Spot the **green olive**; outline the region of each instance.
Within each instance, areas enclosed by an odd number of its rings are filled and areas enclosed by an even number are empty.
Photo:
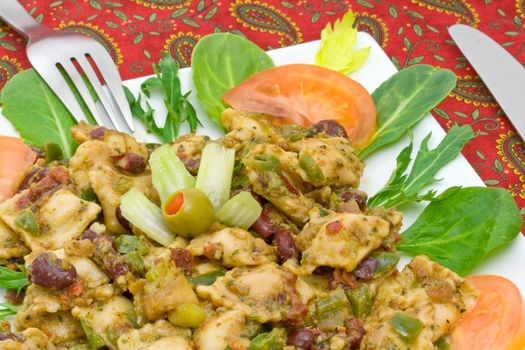
[[[187,237],[194,237],[200,234],[207,232],[213,223],[214,219],[214,209],[207,195],[201,191],[195,188],[181,190],[171,195],[165,202],[162,207],[162,211],[164,219],[169,229],[174,233],[180,236]]]

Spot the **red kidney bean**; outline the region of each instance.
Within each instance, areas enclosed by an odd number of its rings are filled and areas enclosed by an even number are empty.
[[[33,186],[30,187],[28,193],[18,199],[16,205],[18,209],[22,209],[31,203],[35,202],[42,197],[47,193],[52,191],[56,189],[61,185],[67,184],[69,180],[69,175],[66,168],[62,166],[58,166],[49,170],[48,174],[39,181]]]
[[[115,214],[118,222],[129,232],[131,232],[132,231],[130,222],[123,216],[121,210],[120,205],[116,207]]]
[[[141,173],[145,170],[146,166],[146,162],[145,158],[135,153],[129,152],[126,152],[113,156],[112,157],[115,167],[126,172],[133,174],[137,174]]]
[[[342,192],[339,196],[342,201],[346,202],[354,199],[359,206],[362,211],[365,208],[367,200],[367,196],[365,192],[360,191],[352,189]]]
[[[295,329],[289,332],[286,344],[291,346],[295,346],[296,348],[306,350],[310,349],[313,343],[314,339],[314,334],[311,330],[306,328],[300,329]]]
[[[91,241],[94,241],[98,235],[96,232],[90,229],[86,229],[82,234],[80,237],[80,239],[87,239]]]
[[[105,128],[101,127],[99,127],[91,130],[89,134],[91,139],[97,140],[102,138],[104,137],[106,132]]]
[[[347,138],[347,134],[343,126],[334,120],[321,120],[321,121],[314,123],[311,127],[317,134],[322,133],[326,134],[328,136],[338,137],[342,137]]]
[[[124,275],[132,269],[129,266],[124,260],[124,256],[119,253],[116,248],[116,244],[114,240],[111,236],[104,234],[99,234],[87,228],[80,237],[82,239],[88,239],[94,243],[95,247],[95,252],[92,258],[95,263],[101,267],[110,278],[115,279],[120,275]]]
[[[346,332],[347,336],[347,341],[350,349],[359,349],[362,340],[366,332],[358,319],[354,318],[350,318],[347,322]]]
[[[295,245],[294,238],[289,230],[281,227],[275,233],[274,239],[277,247],[277,254],[279,258],[283,261],[287,260],[293,257],[296,253],[297,249]]]
[[[75,267],[58,258],[55,254],[49,252],[45,252],[39,254],[28,268],[28,276],[30,281],[36,284],[49,288],[63,289],[69,286],[75,282],[77,277],[77,273]]]
[[[184,161],[184,164],[187,170],[192,174],[196,175],[198,172],[198,171],[200,164],[200,159],[191,158],[189,159]]]
[[[355,275],[360,278],[367,280],[368,280],[374,277],[373,276],[379,264],[378,260],[373,257],[369,256],[360,262],[354,271]]]
[[[36,167],[23,179],[19,186],[16,192],[20,192],[28,188],[34,183],[41,181],[47,174],[49,169],[48,167],[40,168],[41,167]]]
[[[190,252],[186,249],[182,248],[170,248],[171,252],[171,257],[177,267],[179,267],[186,275],[190,275],[191,273],[192,267],[193,257]]]
[[[252,226],[252,229],[260,236],[265,239],[266,239],[274,235],[275,231],[275,226],[271,218],[269,211],[270,211],[267,206],[263,206],[263,209],[260,216]]]

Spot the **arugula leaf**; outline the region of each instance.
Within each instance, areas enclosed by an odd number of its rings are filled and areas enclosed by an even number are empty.
[[[387,208],[401,205],[413,201],[419,201],[424,200],[431,201],[435,199],[436,191],[432,190],[423,195],[418,194],[423,188],[437,181],[434,177],[440,169],[458,156],[465,144],[475,137],[475,135],[470,125],[459,126],[454,125],[435,149],[429,150],[428,143],[432,134],[430,133],[423,139],[409,174],[405,174],[411,161],[411,156],[413,145],[412,140],[408,146],[401,151],[397,158],[397,165],[390,178],[384,188],[369,199],[368,206],[374,206],[384,205]]]
[[[141,102],[142,97],[140,93],[136,99],[132,92],[125,86],[123,86],[126,98],[130,106],[131,111],[132,115],[141,121],[146,127],[149,131],[160,137],[162,133],[162,129],[157,126],[153,116],[154,111],[151,107],[149,103],[146,103],[147,108],[146,112],[143,108]]]
[[[353,50],[357,39],[357,29],[353,27],[355,19],[354,13],[350,10],[343,16],[341,20],[336,20],[332,27],[329,22],[321,33],[321,42],[319,50],[315,58],[315,64],[346,74],[356,70],[362,66],[368,57],[370,52],[370,47]]]
[[[222,101],[222,97],[227,91],[259,71],[275,66],[272,59],[255,44],[243,37],[228,33],[217,33],[206,36],[199,41],[193,51],[192,58],[192,76],[197,98],[210,118],[221,126],[221,114],[227,106]]]
[[[5,303],[0,303],[0,320],[4,320],[5,318],[9,316],[14,315],[20,310],[20,306],[16,306]]]
[[[396,141],[403,136],[415,125],[433,108],[446,97],[456,84],[456,77],[454,73],[448,70],[425,65],[414,65],[396,73],[377,88],[372,94],[376,108],[377,128],[371,143],[358,154],[363,159],[378,149]]]
[[[468,187],[460,189],[442,200],[430,203],[414,223],[401,234],[401,243],[397,246],[398,250],[414,255],[425,254],[433,260],[454,271],[461,275],[469,273],[489,252],[511,241],[519,234],[522,224],[522,219],[517,206],[511,195],[503,188]]]
[[[178,75],[179,68],[175,60],[168,53],[163,53],[162,57],[159,62],[154,68],[157,76],[148,79],[142,83],[141,88],[145,95],[149,97],[152,90],[157,89],[163,92],[165,105],[168,111],[164,125],[162,128],[157,127],[153,118],[153,112],[148,105],[148,112],[144,112],[140,104],[140,95],[138,100],[128,98],[131,104],[132,111],[147,127],[161,138],[163,142],[168,143],[176,140],[181,123],[186,122],[188,123],[192,132],[196,130],[199,125],[202,125],[197,116],[194,108],[188,100],[189,92],[183,95],[181,91],[181,84]]]
[[[0,288],[13,289],[17,291],[17,294],[19,294],[21,290],[29,284],[25,271],[14,271],[6,267],[0,266]]]
[[[52,142],[61,146],[65,158],[70,158],[74,152],[77,145],[71,136],[69,131],[76,123],[71,114],[54,93],[37,73],[34,69],[27,69],[17,74],[9,80],[2,90],[0,100],[3,105],[2,113],[13,125],[27,143],[40,147],[47,143]]]

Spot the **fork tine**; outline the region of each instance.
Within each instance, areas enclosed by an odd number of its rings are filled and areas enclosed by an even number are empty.
[[[78,72],[76,68],[71,61],[67,60],[60,63],[72,81],[75,87],[78,91],[98,125],[104,126],[103,120],[87,87],[79,72]]]
[[[49,64],[46,62],[40,62],[33,59],[31,62],[33,66],[47,84],[69,111],[77,122],[84,121],[88,121],[80,105],[67,83],[59,69],[54,65]]]
[[[125,121],[131,132],[135,131],[133,120],[129,104],[125,96],[121,79],[114,62],[108,54],[97,54],[97,52],[92,52],[90,55],[103,77]]]
[[[116,130],[123,131],[116,117],[119,113],[115,109],[113,105],[109,99],[100,82],[93,68],[84,55],[79,55],[79,57],[76,57],[77,62],[84,72],[89,81],[93,87],[99,98],[102,104],[105,109],[108,116]]]

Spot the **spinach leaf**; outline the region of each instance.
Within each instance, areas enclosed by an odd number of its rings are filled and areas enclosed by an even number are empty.
[[[141,113],[140,108],[140,96],[138,105],[130,105],[135,109],[136,115],[140,120],[144,121],[146,126],[160,137],[164,143],[168,143],[176,140],[181,123],[186,122],[188,123],[192,132],[200,125],[203,126],[197,117],[195,109],[187,99],[190,93],[182,94],[181,89],[181,84],[178,75],[179,67],[175,60],[167,53],[163,53],[162,57],[154,68],[157,76],[148,79],[142,83],[141,88],[145,95],[149,97],[151,90],[158,89],[162,91],[164,95],[164,102],[168,112],[166,118],[163,128],[158,128],[153,119],[151,108],[145,113]]]
[[[449,94],[456,84],[456,77],[451,71],[426,65],[415,65],[398,72],[378,87],[372,94],[376,108],[377,122],[377,128],[371,143],[358,154],[362,159],[382,147],[396,141],[422,119],[426,114]]]
[[[0,100],[3,105],[2,113],[13,125],[27,143],[40,147],[47,143],[52,142],[62,147],[65,158],[69,158],[74,152],[77,145],[70,135],[70,128],[76,124],[71,114],[54,93],[33,69],[28,69],[17,74],[6,84],[1,93]]]
[[[434,177],[440,169],[458,156],[465,144],[471,140],[475,135],[470,125],[459,126],[454,125],[435,149],[429,150],[428,143],[432,134],[430,133],[423,139],[409,174],[405,173],[411,161],[412,142],[405,148],[401,152],[397,158],[397,166],[384,188],[369,199],[368,206],[377,206],[382,205],[387,208],[401,205],[412,201],[431,200],[435,199],[435,191],[431,190],[422,196],[418,194],[425,187],[437,181]]]
[[[218,33],[206,36],[197,43],[192,55],[192,77],[198,99],[206,112],[217,124],[221,125],[221,113],[227,107],[222,101],[222,96],[229,90],[254,74],[267,68],[275,66],[272,59],[262,50],[252,42],[240,36],[228,33]]]
[[[461,189],[441,200],[430,203],[416,220],[401,236],[401,242],[396,249],[415,255],[422,254],[462,275],[469,273],[490,251],[513,240],[519,234],[522,224],[522,220],[517,206],[511,195],[504,188],[467,187]]]

